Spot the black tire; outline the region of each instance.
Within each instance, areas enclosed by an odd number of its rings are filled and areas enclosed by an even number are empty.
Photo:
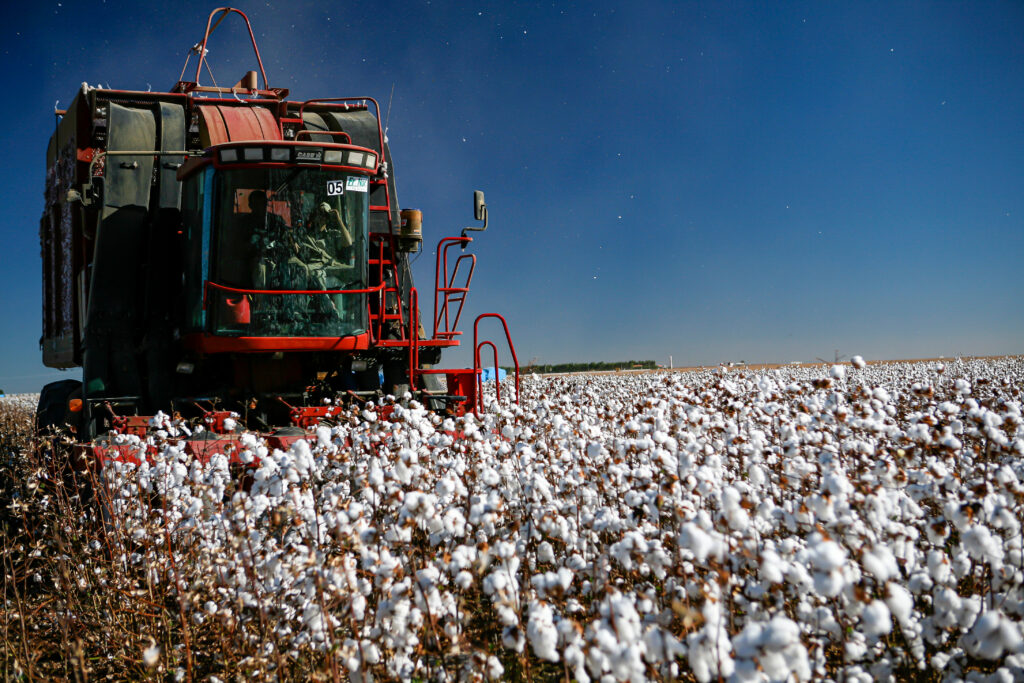
[[[82,397],[82,383],[77,380],[63,380],[46,385],[42,390],[36,414],[35,454],[46,467],[47,479],[54,485],[64,489],[64,495],[81,495],[83,500],[91,498],[91,487],[87,478],[81,476],[86,467],[85,462],[77,461],[72,444],[79,439],[82,412],[71,412],[68,408],[69,400]]]
[[[79,380],[72,380],[68,379],[51,383],[44,386],[41,392],[36,414],[36,434],[42,434],[48,431],[63,429],[69,426],[78,427],[78,414],[68,411],[68,402],[77,393],[80,397],[82,384]]]

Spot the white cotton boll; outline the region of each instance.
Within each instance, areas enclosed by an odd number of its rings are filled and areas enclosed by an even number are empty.
[[[866,365],[866,363],[862,356],[856,355],[851,358],[851,363],[855,368],[859,369],[863,369]]]
[[[978,617],[970,631],[961,639],[965,650],[970,655],[984,659],[992,660],[999,659],[1006,652],[1019,652],[1022,648],[1022,639],[1017,625],[1012,621],[1008,619],[999,611],[989,611]]]
[[[890,610],[884,602],[876,599],[869,604],[863,611],[861,615],[862,626],[864,634],[869,638],[875,638],[882,635],[888,634],[892,628],[892,622]]]
[[[679,546],[691,549],[698,562],[703,563],[714,550],[716,545],[714,539],[696,524],[689,522],[684,525],[679,537]]]
[[[729,509],[726,514],[726,520],[731,530],[738,531],[743,531],[747,529],[750,523],[749,515],[744,508],[737,506]]]
[[[845,366],[841,365],[833,365],[830,370],[830,376],[835,379],[840,380],[844,379],[846,374],[846,370]]]
[[[822,484],[823,490],[835,496],[847,494],[853,492],[853,487],[845,475],[840,471],[830,471],[823,477]]]
[[[505,648],[521,653],[525,647],[526,642],[526,638],[522,630],[517,626],[512,625],[503,627],[502,638],[502,643]]]
[[[772,650],[782,650],[799,641],[800,635],[800,628],[795,622],[782,615],[776,615],[768,624],[764,631],[762,638],[764,648]]]
[[[969,553],[962,550],[957,552],[952,559],[952,565],[953,573],[958,579],[967,576],[970,572],[972,568],[972,563]]]
[[[893,615],[904,629],[909,629],[913,623],[912,616],[914,605],[913,597],[909,591],[901,585],[895,582],[891,582],[887,584],[887,596],[884,601]]]
[[[554,550],[552,544],[547,541],[543,541],[538,547],[537,552],[537,558],[539,562],[550,563],[554,562],[555,560]]]
[[[822,605],[816,609],[813,614],[807,621],[813,624],[815,628],[827,632],[833,637],[837,639],[841,636],[842,630],[831,609]]]
[[[853,631],[845,641],[844,656],[845,661],[850,662],[859,661],[864,658],[868,651],[868,647],[861,632]]]
[[[829,572],[833,570],[841,568],[845,563],[846,559],[846,551],[834,541],[820,541],[820,536],[813,536],[809,541],[809,545],[817,539],[819,542],[810,549],[810,560],[815,569],[824,572]]]
[[[559,661],[559,655],[557,651],[557,631],[553,622],[553,613],[549,605],[543,602],[535,601],[530,604],[528,613],[527,630],[527,635],[535,655],[542,659],[553,662]]]
[[[952,434],[950,427],[943,427],[943,432],[938,441],[939,445],[952,451],[959,451],[962,447],[962,442]]]
[[[760,568],[759,567],[761,579],[774,584],[781,584],[784,580],[784,565],[779,555],[774,550],[766,550],[762,552]]]
[[[931,431],[927,425],[923,424],[917,424],[910,427],[907,431],[907,437],[916,443],[925,444],[931,443],[932,439]]]
[[[452,536],[457,537],[464,537],[466,528],[466,520],[461,510],[455,508],[451,508],[444,514],[443,521],[443,526],[445,531]]]
[[[371,665],[378,664],[381,660],[381,650],[375,642],[367,639],[363,639],[360,644],[360,646],[362,657],[366,664]]]
[[[434,488],[435,493],[439,498],[443,499],[453,494],[456,490],[456,483],[452,477],[444,477],[438,480]]]
[[[952,577],[952,566],[947,555],[939,550],[932,550],[928,552],[927,560],[928,572],[933,581],[938,584],[946,584]]]
[[[500,680],[504,673],[504,668],[499,659],[492,655],[487,658],[486,674],[489,680],[493,681]]]
[[[688,635],[687,640],[688,661],[695,677],[702,683],[706,683],[721,678],[727,678],[732,675],[735,669],[735,662],[730,654],[731,646],[727,632],[721,626],[713,627],[707,623],[702,629]]]
[[[919,595],[931,592],[934,583],[928,574],[924,571],[915,571],[911,576],[906,586],[912,594]]]
[[[895,557],[889,547],[882,545],[878,545],[865,552],[861,558],[861,563],[866,572],[874,576],[879,583],[883,583],[898,575],[899,571]]]
[[[986,526],[979,524],[969,527],[962,535],[962,544],[969,554],[977,560],[993,562],[995,564],[1000,564],[1003,557],[1002,543],[998,536],[993,535],[990,529]]]
[[[1014,621],[1000,611],[1000,622],[1001,636],[1003,639],[1004,646],[1008,652],[1020,653],[1024,653],[1024,625],[1019,621]]]
[[[146,667],[151,668],[156,667],[159,662],[161,651],[160,646],[150,639],[152,644],[143,651],[143,661]]]
[[[585,559],[579,553],[574,553],[564,562],[569,569],[576,571],[584,571],[588,565]]]
[[[968,628],[974,623],[977,616],[981,611],[982,603],[982,598],[976,594],[971,596],[962,598],[960,602],[960,609],[957,616],[959,625],[963,628]]]
[[[508,584],[508,578],[507,571],[502,568],[499,568],[492,572],[484,579],[483,586],[484,591],[489,595],[502,591]]]
[[[463,590],[467,590],[472,586],[474,579],[472,574],[466,570],[458,571],[458,573],[455,578],[455,582],[458,587]]]
[[[756,464],[750,467],[748,471],[748,481],[754,488],[761,488],[767,481],[767,477],[764,468]]]
[[[367,476],[367,480],[370,486],[377,488],[383,486],[385,480],[383,470],[375,464],[370,469]]]
[[[367,604],[365,596],[357,593],[352,597],[350,613],[351,617],[358,622],[363,621]]]
[[[686,647],[671,633],[658,626],[650,626],[645,633],[643,639],[645,646],[644,658],[648,663],[671,662],[678,656],[686,654]],[[569,661],[568,651],[565,660]]]
[[[822,541],[820,535],[816,534],[809,539],[809,551],[808,556],[811,564],[815,570],[812,576],[815,591],[827,597],[835,597],[841,592],[845,584],[845,580],[840,569],[846,564],[846,551],[834,541]]]
[[[930,663],[933,669],[940,671],[945,670],[949,661],[952,657],[952,653],[944,652],[939,652],[930,657]]]
[[[815,591],[826,597],[837,597],[842,590],[845,582],[841,572],[837,570],[829,572],[815,572],[813,575],[813,583]]]

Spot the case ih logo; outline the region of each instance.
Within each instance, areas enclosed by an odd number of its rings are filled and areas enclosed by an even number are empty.
[[[322,157],[322,150],[296,150],[296,161],[321,161]]]

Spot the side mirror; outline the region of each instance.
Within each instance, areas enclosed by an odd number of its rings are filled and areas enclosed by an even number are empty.
[[[479,227],[465,227],[461,233],[462,237],[466,237],[467,231],[483,231],[487,229],[488,225],[488,214],[483,191],[476,190],[474,193],[474,215],[476,220],[483,220],[483,225]],[[464,242],[463,248],[464,250],[466,245]]]
[[[486,206],[484,198],[484,192],[477,189],[474,193],[474,215],[476,220],[484,220],[485,216]]]

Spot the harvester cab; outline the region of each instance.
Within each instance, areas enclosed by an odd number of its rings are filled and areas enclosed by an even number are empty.
[[[183,293],[186,313],[182,330],[185,346],[198,353],[366,350],[370,347],[369,297],[383,288],[378,277],[375,291],[369,284],[369,188],[377,163],[378,153],[365,148],[331,143],[276,142],[270,143],[228,143],[212,147],[201,157],[193,158],[181,168],[183,233],[191,251],[186,259],[185,281],[194,284]]]
[[[492,317],[500,323],[518,377],[518,365],[504,318],[486,313],[474,323],[474,368],[437,370],[442,350],[459,345],[459,322],[476,265],[467,232],[487,228],[487,211],[482,191],[474,194],[474,215],[484,224],[441,239],[436,248],[433,316],[424,325],[408,256],[422,248],[421,212],[399,209],[391,152],[382,130],[379,104],[368,96],[288,101],[288,90],[269,86],[248,18],[239,10],[221,7],[210,14],[203,40],[191,51],[199,58],[194,81],[180,80],[166,93],[83,88],[68,109],[60,113],[48,152],[46,206],[41,223],[44,299],[43,359],[50,367],[82,367],[82,383],[64,381],[43,390],[48,417],[64,410],[64,419],[84,441],[124,426],[128,414],[135,429],[156,412],[238,425],[269,432],[286,425],[298,430],[338,414],[337,406],[408,394],[435,409],[455,414],[482,408],[480,350],[491,349],[497,365],[497,345],[479,338],[480,323]],[[258,66],[231,88],[199,85],[209,36],[232,13],[245,20]]]

